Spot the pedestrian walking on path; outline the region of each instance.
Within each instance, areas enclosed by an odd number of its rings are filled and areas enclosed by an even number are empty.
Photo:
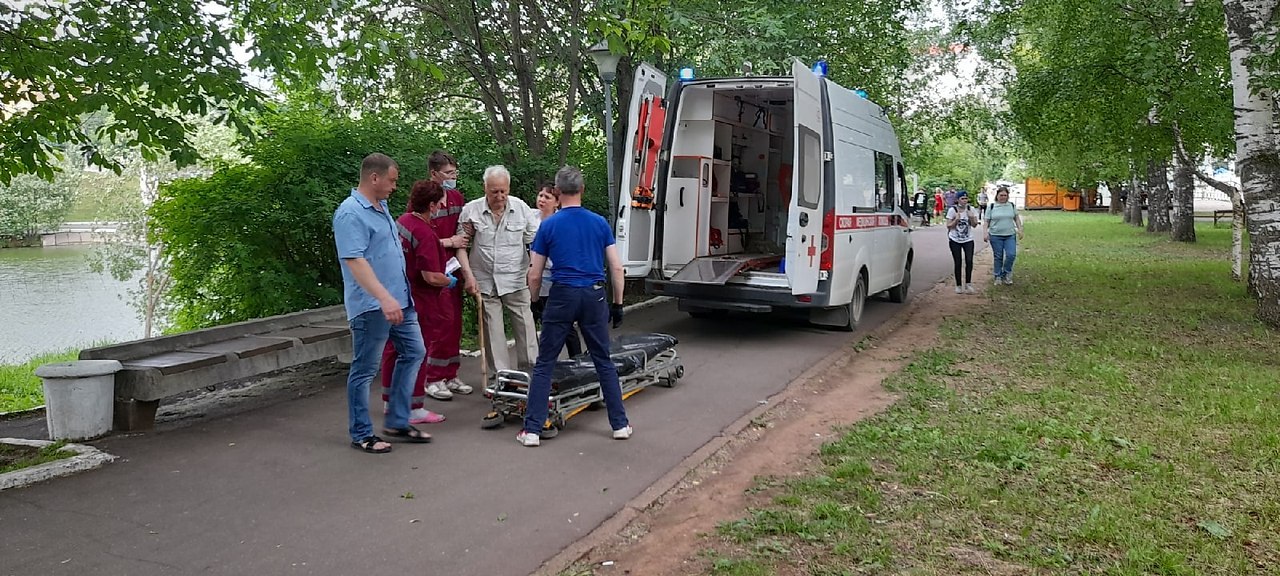
[[[610,356],[609,321],[617,329],[623,320],[624,272],[612,232],[604,218],[581,207],[584,184],[581,170],[567,165],[556,173],[555,186],[561,193],[561,211],[541,224],[532,246],[532,265],[528,274],[528,283],[532,293],[538,295],[547,261],[554,260],[553,283],[543,314],[543,326],[537,359],[528,393],[523,430],[516,437],[523,446],[538,446],[547,416],[552,373],[557,358],[575,322],[580,326],[602,390],[613,439],[626,440],[633,434],[624,408],[617,370]],[[606,262],[613,294],[606,287]]]
[[[974,245],[973,227],[978,219],[976,211],[968,205],[968,195],[961,194],[956,197],[956,204],[948,210],[946,217],[946,224],[948,231],[949,245],[954,264],[955,292],[959,294],[965,293],[972,294],[976,292],[972,284]],[[962,264],[963,262],[964,275],[962,279]]]
[[[1009,189],[1005,186],[1001,186],[996,190],[995,201],[991,205],[985,225],[985,238],[991,243],[994,262],[994,284],[1013,285],[1012,273],[1017,253],[1017,241],[1023,237],[1023,222],[1015,204],[1009,200]]]
[[[425,349],[411,297],[404,257],[396,224],[389,212],[387,200],[396,189],[399,170],[395,162],[384,154],[374,153],[363,159],[359,184],[334,212],[333,223],[335,242],[344,282],[344,304],[353,338],[353,357],[347,381],[349,428],[352,446],[370,453],[387,453],[392,446],[373,432],[368,403],[369,387],[378,369],[383,348],[389,337],[397,352],[383,434],[413,442],[429,442],[431,437],[408,424],[413,383],[425,355]]]

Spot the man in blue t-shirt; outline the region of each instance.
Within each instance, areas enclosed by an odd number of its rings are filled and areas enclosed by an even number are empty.
[[[543,328],[539,343],[539,351],[529,390],[523,429],[516,440],[525,446],[538,446],[547,415],[552,373],[556,360],[575,322],[579,325],[597,373],[614,439],[626,440],[632,433],[625,411],[616,367],[610,357],[609,321],[615,329],[621,325],[623,314],[624,272],[612,232],[604,218],[582,207],[583,177],[579,169],[567,165],[556,173],[555,185],[560,191],[561,210],[541,223],[532,245],[532,265],[528,274],[528,287],[533,300],[538,299],[543,272],[548,259],[555,262],[552,278],[553,282],[542,315]],[[612,304],[605,284],[605,265],[607,259],[612,287]]]

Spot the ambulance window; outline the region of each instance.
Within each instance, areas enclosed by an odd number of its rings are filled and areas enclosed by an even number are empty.
[[[899,199],[900,205],[905,211],[911,204],[910,196],[911,192],[907,186],[905,178],[905,171],[901,162],[897,162],[896,166],[900,190]]]
[[[800,206],[811,209],[819,208],[822,191],[822,174],[823,170],[821,140],[818,134],[805,126],[800,126],[799,150],[800,167],[796,179],[796,187],[798,191],[796,195],[796,201]]]
[[[894,162],[892,156],[879,152],[875,152],[875,180],[876,208],[877,212],[892,212],[895,204],[894,198],[895,190],[893,171]]]

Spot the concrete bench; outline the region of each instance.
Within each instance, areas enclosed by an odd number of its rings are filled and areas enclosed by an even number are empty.
[[[178,334],[82,350],[79,356],[80,360],[118,360],[123,367],[115,376],[114,429],[123,431],[152,429],[160,400],[190,391],[235,381],[327,358],[349,359],[352,352],[352,339],[343,306],[333,306],[243,322]]]

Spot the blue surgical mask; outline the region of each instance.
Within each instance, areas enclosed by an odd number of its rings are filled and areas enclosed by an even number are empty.
[[[457,188],[457,179],[449,179],[443,181],[442,185],[444,189],[449,190]]]

